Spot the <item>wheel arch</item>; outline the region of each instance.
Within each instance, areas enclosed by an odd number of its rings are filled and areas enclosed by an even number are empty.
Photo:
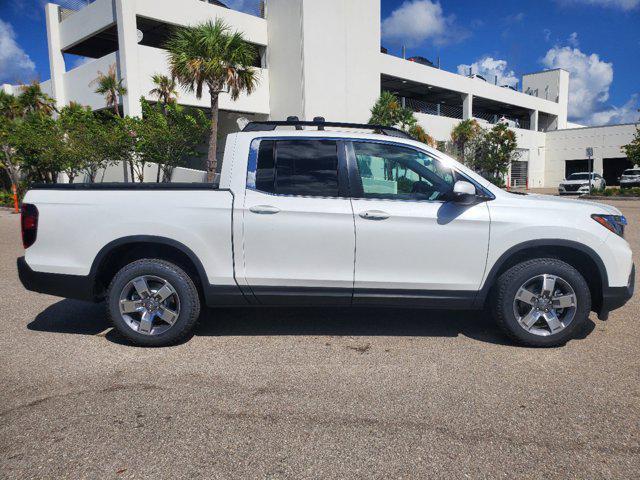
[[[196,255],[185,245],[175,240],[159,236],[138,235],[124,237],[111,241],[100,250],[93,261],[89,276],[91,281],[94,297],[99,298],[104,296],[109,284],[117,272],[125,265],[141,258],[160,258],[175,263],[186,271],[192,278],[198,289],[202,292],[208,286],[208,282],[205,269]]]
[[[605,265],[599,255],[591,248],[583,244],[569,240],[553,239],[540,239],[521,243],[512,247],[500,256],[491,268],[488,274],[476,300],[476,306],[484,306],[490,297],[490,293],[498,277],[504,272],[513,266],[524,261],[535,258],[553,258],[564,261],[578,270],[585,279],[589,287],[592,298],[592,310],[599,311],[602,304],[603,292],[608,285],[608,278]]]

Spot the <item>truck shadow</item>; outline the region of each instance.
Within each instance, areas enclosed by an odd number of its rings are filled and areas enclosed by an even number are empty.
[[[495,323],[482,312],[472,311],[453,311],[383,308],[243,308],[206,310],[203,314],[194,334],[198,336],[265,336],[269,335],[314,336],[375,336],[456,337],[461,335],[484,342],[503,345],[516,345],[501,333]],[[97,335],[110,328],[104,304],[94,304],[70,300],[63,300],[48,307],[26,326],[31,330],[45,332],[84,335]],[[595,323],[590,319],[576,338],[584,339],[595,329]],[[127,344],[126,340],[113,330],[105,334],[105,339],[120,344]]]

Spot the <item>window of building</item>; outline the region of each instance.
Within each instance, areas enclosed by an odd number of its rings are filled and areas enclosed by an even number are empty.
[[[266,192],[287,195],[334,197],[338,197],[338,165],[337,142],[328,140],[288,140],[276,141],[264,140],[259,143],[255,185],[258,190]]]

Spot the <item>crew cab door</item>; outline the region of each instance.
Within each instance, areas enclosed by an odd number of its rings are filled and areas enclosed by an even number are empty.
[[[355,238],[353,212],[348,194],[346,164],[343,142],[331,139],[293,137],[286,139],[255,139],[251,145],[247,184],[242,215],[244,226],[243,250],[244,258],[244,280],[261,304],[297,303],[301,304],[324,303],[350,304],[353,290]]]
[[[461,178],[460,174],[445,166],[437,159],[419,150],[403,145],[379,142],[354,142],[347,147],[356,231],[356,259],[354,293],[354,303],[410,304],[440,307],[454,306],[463,307],[471,304],[480,285],[486,264],[490,225],[489,212],[486,202],[465,206],[450,201],[453,184]]]

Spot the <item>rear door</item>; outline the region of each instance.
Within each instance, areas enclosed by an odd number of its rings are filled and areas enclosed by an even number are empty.
[[[380,142],[354,142],[348,145],[350,178],[354,193],[353,205],[356,228],[356,258],[354,303],[413,304],[428,306],[466,306],[471,304],[480,285],[486,264],[490,225],[488,206],[485,202],[464,206],[448,200],[456,180],[465,178],[427,153],[407,146]]]
[[[347,189],[347,176],[343,142],[333,139],[295,138],[253,140],[243,209],[244,235],[244,279],[260,303],[267,304],[296,303],[301,304],[326,303],[350,304],[353,290],[355,238],[353,212]]]

